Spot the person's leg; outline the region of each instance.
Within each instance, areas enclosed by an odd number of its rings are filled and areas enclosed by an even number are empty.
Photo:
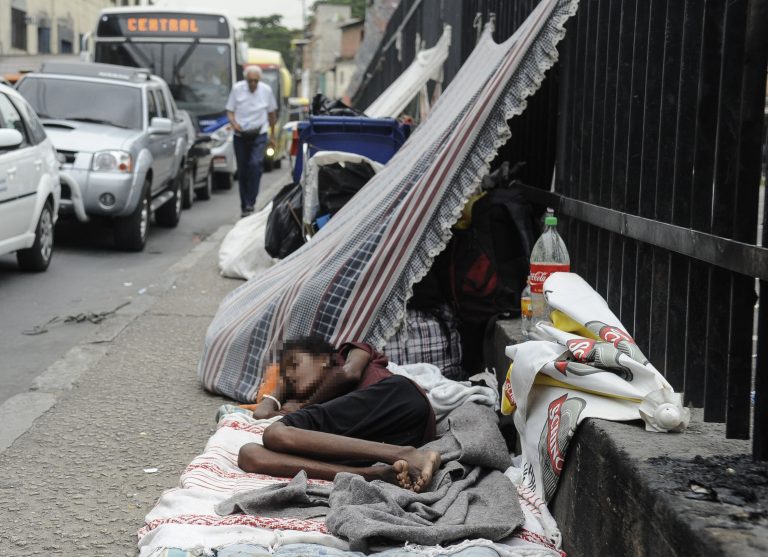
[[[267,141],[267,134],[262,134],[253,140],[248,154],[247,165],[247,192],[246,203],[247,207],[254,208],[260,186],[260,182],[263,170],[263,159]]]
[[[241,211],[245,211],[246,206],[247,182],[247,168],[246,143],[240,136],[235,135],[233,139],[233,144],[237,166],[239,192],[240,198],[240,205]]]
[[[276,452],[268,449],[256,443],[250,443],[245,445],[240,449],[238,459],[238,466],[246,472],[266,474],[279,477],[292,477],[301,470],[305,470],[309,478],[332,481],[337,473],[344,472],[359,474],[369,481],[377,479],[393,483],[410,486],[410,481],[407,468],[403,462],[391,466],[383,465],[363,467],[356,467],[329,463],[318,460]]]
[[[315,462],[327,463],[330,468],[324,470],[347,471],[349,466],[333,464],[331,462],[346,461],[380,462],[395,466],[397,482],[402,486],[418,492],[427,487],[440,465],[440,456],[437,452],[353,438],[317,431],[305,430],[285,425],[278,421],[270,425],[265,431],[263,437],[264,448],[283,456],[292,455],[305,458]],[[245,458],[243,463],[249,465],[249,471],[256,471],[262,473],[271,473],[262,467],[264,463],[252,462]],[[354,471],[361,469],[353,467]]]

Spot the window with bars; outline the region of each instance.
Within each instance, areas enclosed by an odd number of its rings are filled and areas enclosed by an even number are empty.
[[[12,48],[17,48],[23,50],[27,50],[27,35],[26,12],[22,10],[14,8],[11,8],[11,44]]]

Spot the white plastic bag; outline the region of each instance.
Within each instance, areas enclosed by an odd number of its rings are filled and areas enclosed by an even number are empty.
[[[277,261],[269,255],[265,248],[265,235],[267,220],[272,208],[271,201],[266,207],[254,214],[239,220],[223,239],[219,252],[219,264],[220,272],[224,277],[248,279],[252,278],[264,270],[272,266]]]

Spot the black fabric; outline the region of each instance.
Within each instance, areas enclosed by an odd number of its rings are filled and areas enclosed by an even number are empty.
[[[284,258],[303,245],[304,239],[302,232],[302,189],[300,184],[288,184],[273,198],[273,206],[267,221],[265,233],[265,249],[273,257],[280,259]]]
[[[393,375],[367,387],[350,392],[327,402],[308,406],[287,415],[281,420],[284,425],[295,427],[306,430],[317,431],[372,441],[404,446],[419,446],[423,445],[430,410],[428,401],[410,380],[402,376]]]
[[[339,99],[332,99],[327,97],[321,93],[317,93],[312,100],[309,112],[313,115],[351,116],[365,116],[362,112],[353,108],[348,106]]]
[[[476,201],[472,209],[471,224],[467,230],[456,230],[449,246],[450,257],[448,276],[450,283],[450,294],[457,316],[464,322],[481,324],[481,332],[488,318],[504,313],[518,315],[520,311],[520,296],[529,273],[530,253],[538,235],[538,225],[530,205],[520,192],[511,187],[497,187]]]
[[[319,206],[317,215],[321,216],[328,214],[332,216],[339,210],[375,175],[375,171],[368,162],[354,163],[345,162],[343,166],[339,163],[335,163],[321,166],[318,171],[318,196]]]

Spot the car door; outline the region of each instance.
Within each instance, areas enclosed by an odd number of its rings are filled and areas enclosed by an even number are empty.
[[[175,137],[173,133],[162,135],[164,141],[162,142],[163,156],[162,164],[163,168],[164,182],[171,178],[172,166],[174,157],[175,141]],[[171,115],[162,90],[158,88],[154,90],[156,97],[158,110],[160,117],[173,120]]]
[[[153,192],[158,191],[166,179],[167,170],[164,170],[165,162],[165,150],[167,147],[167,135],[163,134],[150,134],[148,138],[148,147],[153,159],[152,168],[153,173],[152,188]],[[160,117],[154,88],[146,88],[146,101],[148,109],[148,123],[151,127],[151,122],[154,117]]]
[[[43,158],[30,139],[29,132],[19,112],[7,96],[0,92],[0,127],[15,129],[21,133],[24,139],[21,145],[13,149],[0,152],[0,242],[18,236],[31,229],[35,215],[36,195],[43,171]]]

